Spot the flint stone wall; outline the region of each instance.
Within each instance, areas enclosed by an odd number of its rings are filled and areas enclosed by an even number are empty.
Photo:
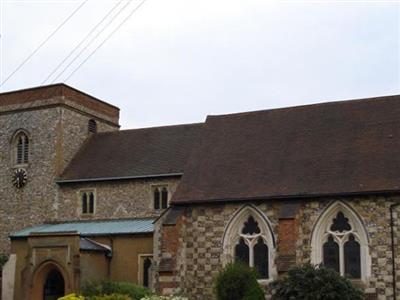
[[[64,184],[60,186],[60,199],[59,220],[84,219],[93,219],[145,217],[158,217],[163,210],[155,210],[153,200],[153,186],[167,185],[169,192],[169,199],[175,191],[178,185],[180,178],[171,178],[157,179],[112,181],[86,183],[72,184]],[[80,192],[85,190],[94,190],[96,195],[96,210],[94,215],[81,215],[81,200],[79,196]]]
[[[9,234],[22,229],[26,227],[42,223],[47,220],[54,220],[58,218],[59,208],[58,185],[54,182],[67,164],[89,135],[87,128],[88,120],[93,117],[89,109],[82,113],[64,106],[38,107],[27,107],[19,105],[19,106],[6,107],[2,106],[0,110],[0,216],[0,252],[10,252]],[[13,151],[12,136],[20,129],[25,129],[30,135],[29,163],[22,166],[16,165]],[[13,186],[12,179],[15,169],[23,166],[28,176],[27,183],[24,187],[19,189]],[[98,121],[99,132],[118,129],[107,121],[107,122]]]
[[[180,246],[177,253],[167,253],[162,251],[162,244],[168,241],[163,237],[162,224],[162,217],[157,223],[155,235],[155,270],[159,269],[161,260],[170,257],[177,257],[173,272],[158,282],[155,288],[162,291],[162,281],[170,281],[168,292],[176,292],[186,294],[192,299],[214,299],[212,291],[213,279],[223,265],[222,259],[223,255],[222,242],[223,234],[228,223],[233,214],[241,208],[245,203],[231,204],[210,204],[187,206],[182,217],[182,224],[178,240]],[[390,218],[389,209],[390,205],[400,201],[400,197],[364,197],[362,198],[303,200],[296,216],[298,226],[292,229],[297,231],[296,254],[296,263],[301,264],[310,262],[312,230],[318,218],[327,206],[335,201],[340,200],[350,205],[362,218],[370,239],[369,251],[372,260],[371,277],[366,283],[360,284],[369,295],[370,299],[388,300],[393,299],[392,280],[392,258],[390,232]],[[279,201],[251,203],[269,217],[278,246],[286,237],[278,235],[279,216]],[[399,215],[399,208],[395,214],[395,242],[397,278],[398,283],[400,280],[400,249],[398,239],[400,228]],[[276,255],[276,263],[280,260],[279,250]],[[396,288],[400,296],[400,283]],[[160,273],[156,272],[156,280]]]

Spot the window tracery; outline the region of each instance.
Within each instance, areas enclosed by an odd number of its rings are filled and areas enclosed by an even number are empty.
[[[346,205],[338,201],[325,211],[320,218],[314,228],[312,239],[312,263],[317,264],[321,264],[333,269],[342,275],[352,279],[366,279],[370,273],[370,260],[368,248],[368,237],[364,227],[358,216]]]
[[[275,247],[273,235],[266,218],[257,210],[250,206],[245,207],[235,216],[233,218],[228,225],[224,235],[224,239],[225,263],[236,261],[242,262],[257,270],[260,280],[265,280],[270,279],[275,276],[274,253]]]

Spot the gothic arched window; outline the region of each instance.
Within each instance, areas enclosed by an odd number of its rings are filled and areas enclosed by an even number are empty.
[[[27,164],[29,161],[29,157],[30,151],[29,153],[30,142],[29,138],[26,132],[24,131],[19,131],[14,135],[13,142],[14,150],[15,164]]]
[[[242,262],[257,270],[260,280],[271,279],[276,273],[273,259],[275,246],[273,234],[266,218],[261,212],[251,206],[245,206],[230,221],[224,234],[224,251],[225,263],[236,261]]]
[[[352,279],[364,279],[368,277],[370,273],[370,260],[368,250],[368,237],[361,220],[352,209],[340,202],[337,202],[329,207],[322,215],[314,228],[312,239],[312,263],[316,264],[320,264],[333,269],[342,275]]]

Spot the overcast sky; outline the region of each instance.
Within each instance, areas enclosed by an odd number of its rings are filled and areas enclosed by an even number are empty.
[[[1,87],[2,91],[38,86],[110,10],[115,7],[103,24],[91,35],[92,39],[115,16],[115,20],[56,81],[66,83],[121,108],[121,128],[132,128],[204,121],[207,114],[220,114],[337,100],[395,94],[400,94],[400,1],[344,1],[214,0],[147,0],[75,74],[65,81],[69,74],[140,4],[142,0],[133,0],[128,4],[114,0],[88,0],[77,12],[32,58]],[[1,0],[1,81],[6,78],[84,1],[33,1]],[[76,53],[89,43],[90,37],[82,45]],[[63,66],[72,60],[73,55]]]

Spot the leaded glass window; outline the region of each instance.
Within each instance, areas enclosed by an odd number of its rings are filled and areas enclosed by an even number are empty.
[[[346,276],[350,277],[351,278],[361,278],[361,273],[360,250],[360,245],[355,239],[354,235],[350,234],[348,240],[344,245],[345,272]]]
[[[340,273],[339,249],[339,245],[335,241],[331,234],[328,238],[328,240],[324,243],[323,248],[323,252],[324,266],[331,268]]]
[[[269,258],[268,247],[261,234],[261,230],[257,222],[253,216],[249,216],[245,222],[244,222],[240,231],[240,237],[235,247],[235,260],[247,264],[251,267],[255,268],[258,272],[260,279],[265,279],[269,278]]]
[[[235,250],[235,260],[239,262],[242,262],[246,264],[249,264],[249,248],[247,244],[245,242],[243,238],[240,238],[239,243],[236,245]]]
[[[268,246],[267,246],[262,238],[258,238],[258,242],[255,244],[254,249],[254,265],[259,274],[260,278],[268,278],[269,276],[269,271],[268,273],[269,268],[268,253]]]
[[[355,233],[349,220],[342,211],[339,211],[332,220],[328,231],[326,240],[323,244],[322,248],[323,258],[323,265],[333,269],[342,275],[350,278],[359,279],[361,278],[361,256],[360,245],[356,238],[356,231]]]

